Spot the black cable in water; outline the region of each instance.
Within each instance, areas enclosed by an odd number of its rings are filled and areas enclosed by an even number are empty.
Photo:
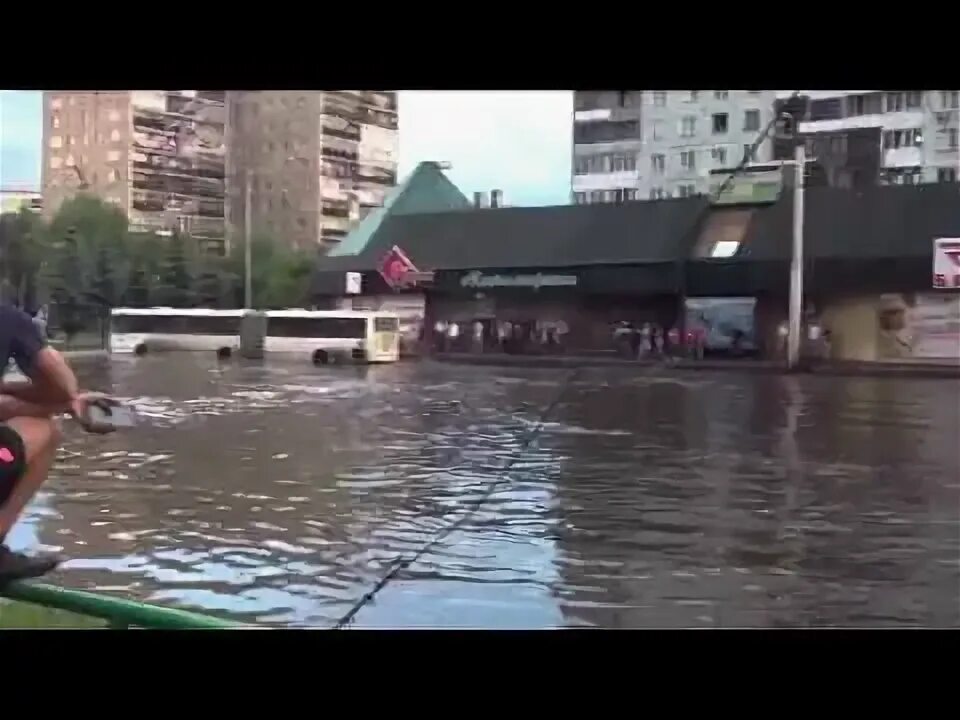
[[[576,368],[561,382],[559,391],[542,412],[538,420],[528,430],[519,447],[501,469],[502,475],[489,483],[483,494],[455,520],[436,532],[433,537],[410,555],[397,558],[391,565],[387,572],[333,625],[333,629],[342,629],[351,622],[356,615],[377,596],[377,594],[401,573],[468,520],[475,515],[500,486],[509,482],[508,473],[515,462],[530,446],[543,429],[551,415],[559,405],[570,386],[574,383],[582,368]]]

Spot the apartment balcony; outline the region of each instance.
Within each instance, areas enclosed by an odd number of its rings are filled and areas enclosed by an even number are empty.
[[[885,130],[904,130],[924,126],[925,114],[924,110],[908,110],[904,111],[869,114],[833,119],[800,122],[800,132],[804,134],[879,127]]]
[[[620,188],[634,188],[639,186],[641,176],[638,170],[625,171],[579,175],[573,176],[572,187],[574,192],[587,192],[595,190],[614,190]]]
[[[923,165],[923,152],[921,147],[902,147],[900,148],[891,148],[884,151],[883,156],[883,167],[888,168],[915,167]]]

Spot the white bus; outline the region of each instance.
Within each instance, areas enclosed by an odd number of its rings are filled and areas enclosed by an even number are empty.
[[[400,325],[398,315],[389,312],[337,310],[331,311],[284,310],[267,312],[267,336],[265,340],[265,352],[270,353],[293,353],[308,356],[316,365],[347,360],[372,363],[396,362],[399,357]]]
[[[245,310],[182,309],[174,308],[116,308],[111,311],[110,351],[114,353],[128,353],[141,354],[154,351],[213,351],[220,355],[230,355],[238,349],[240,344],[240,326]]]

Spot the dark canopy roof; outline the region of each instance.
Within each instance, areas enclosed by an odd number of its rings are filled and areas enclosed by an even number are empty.
[[[935,237],[960,237],[960,185],[952,182],[912,186],[879,186],[860,191],[828,187],[810,188],[805,194],[804,233],[805,255],[811,258],[851,260],[928,257],[932,255],[932,242]],[[745,235],[738,259],[788,260],[791,254],[793,202],[791,193],[785,193],[779,202],[755,213]]]
[[[707,205],[706,198],[691,198],[654,202],[637,202],[583,206],[521,207],[474,209],[440,213],[395,215],[385,218],[364,251],[357,255],[323,258],[318,269],[325,271],[372,270],[391,246],[399,246],[420,269],[429,270],[516,267],[549,267],[632,262],[661,262],[675,260],[676,239],[690,232]]]
[[[693,258],[697,237],[708,216],[731,210],[726,206],[709,209],[706,197],[611,204],[473,209],[421,214],[388,214],[359,254],[320,258],[317,278],[337,273],[374,270],[389,247],[399,246],[421,270],[449,270],[569,267],[611,264],[662,264]],[[926,258],[931,256],[933,237],[960,237],[960,185],[941,183],[916,186],[880,186],[861,191],[832,188],[812,188],[806,192],[804,234],[808,259],[865,259]],[[750,215],[739,251],[727,261],[789,261],[792,233],[792,195],[786,191],[777,203],[749,208]]]

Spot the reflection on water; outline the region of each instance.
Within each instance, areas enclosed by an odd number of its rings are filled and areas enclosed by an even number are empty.
[[[70,558],[56,582],[182,606],[224,611],[243,619],[280,625],[329,627],[384,574],[398,555],[412,553],[484,491],[509,462],[509,480],[480,511],[386,588],[357,615],[355,625],[370,627],[728,627],[960,625],[958,548],[960,384],[954,382],[692,374],[667,379],[632,369],[587,371],[571,386],[532,446],[520,451],[530,427],[556,395],[566,374],[556,371],[418,365],[325,369],[299,365],[218,365],[204,357],[178,356],[120,359],[83,369],[85,384],[131,399],[147,421],[143,426],[102,439],[71,430],[51,480],[11,539],[17,545],[62,549]]]

